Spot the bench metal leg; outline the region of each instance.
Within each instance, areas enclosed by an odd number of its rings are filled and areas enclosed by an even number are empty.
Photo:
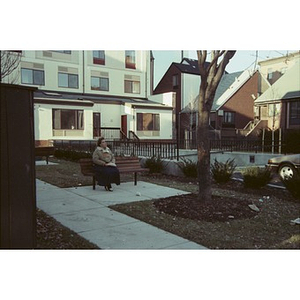
[[[93,190],[95,190],[96,182],[95,176],[93,176]]]
[[[134,175],[134,185],[137,185],[137,172],[135,172]]]

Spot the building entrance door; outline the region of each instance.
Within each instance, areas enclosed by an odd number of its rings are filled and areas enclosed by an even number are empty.
[[[102,136],[101,135],[101,114],[99,113],[93,113],[93,136],[94,138]]]
[[[127,138],[127,115],[122,115],[121,118],[121,128],[122,132],[126,135]]]

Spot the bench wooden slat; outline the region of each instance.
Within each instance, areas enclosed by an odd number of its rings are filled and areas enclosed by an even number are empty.
[[[48,146],[46,147],[35,147],[35,156],[39,156],[44,157],[45,155],[47,163],[48,165],[48,159],[50,155],[54,155],[55,151],[55,148],[52,146]]]
[[[134,173],[134,184],[137,185],[137,173],[141,172],[145,172],[149,171],[149,169],[141,167],[138,157],[116,157],[116,161],[117,169],[118,167],[120,173]],[[87,158],[79,160],[82,174],[86,176],[92,176],[93,180],[93,189],[95,189],[96,182],[94,169],[93,164],[93,162],[91,158]]]
[[[137,172],[144,172],[149,171],[148,169],[140,168],[133,168],[130,167],[126,168],[119,168],[119,172],[122,173]]]

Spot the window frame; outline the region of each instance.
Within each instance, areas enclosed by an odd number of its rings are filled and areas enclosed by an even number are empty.
[[[140,82],[140,81],[135,80],[131,80],[125,79],[124,82],[124,93],[136,94],[140,94],[141,87]],[[129,89],[126,88],[130,87],[129,88]]]
[[[267,78],[268,80],[272,80],[273,78],[273,69],[271,68],[270,67],[267,71]]]
[[[93,55],[93,64],[105,65],[105,51],[103,50],[94,50],[92,51]]]
[[[21,68],[21,83],[24,84],[36,85],[43,86],[45,85],[45,74],[44,70],[31,69],[27,68]],[[24,70],[30,71],[31,78],[30,82],[27,82],[23,80],[23,70],[26,71]],[[36,75],[34,75],[38,72],[40,72],[42,75],[42,83],[39,83],[35,82]]]
[[[125,50],[125,68],[134,69],[136,69],[136,55],[135,50]]]
[[[172,79],[172,84],[173,88],[178,88],[179,84],[179,75],[177,74],[173,74]]]
[[[52,111],[52,129],[55,130],[84,130],[84,110],[68,109],[61,109],[53,108]],[[62,124],[66,124],[66,120],[62,120],[63,117],[72,112],[74,113],[74,125],[70,125],[70,127],[66,127]],[[56,111],[60,113],[56,116]],[[55,119],[57,118],[55,117],[59,117],[59,119]],[[58,124],[59,122],[59,126],[55,126]],[[65,114],[63,116],[62,112],[63,113]],[[68,122],[70,123],[69,119]],[[74,128],[71,127],[74,126]]]
[[[64,54],[71,55],[72,51],[71,53],[71,50],[50,50],[53,52]]]
[[[160,114],[156,113],[137,113],[137,122],[136,127],[137,125],[137,131],[160,131]],[[151,119],[145,126],[146,118],[150,116],[151,116]]]
[[[289,102],[289,125],[300,125],[300,101],[291,101],[293,102]],[[294,106],[295,105],[294,109],[292,106]],[[294,110],[296,111],[293,111]]]
[[[79,78],[78,74],[74,74],[62,72],[58,72],[58,87],[67,88],[78,89],[79,87]],[[60,75],[66,75],[67,77],[67,85],[61,85],[60,82]],[[76,84],[78,85],[75,87],[71,86],[71,80],[72,76],[76,77],[77,81]]]
[[[236,114],[236,112],[230,111],[224,111],[222,125],[222,127],[229,128],[235,128]]]
[[[109,91],[109,78],[105,77],[103,77],[91,76],[91,90],[102,91]],[[93,79],[97,79],[99,81],[99,85],[97,86],[100,88],[93,88],[92,81]],[[103,81],[103,80],[107,81],[107,89],[102,89],[101,86],[101,81]]]

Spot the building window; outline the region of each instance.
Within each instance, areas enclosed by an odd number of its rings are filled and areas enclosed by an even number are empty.
[[[52,50],[52,52],[56,52],[66,54],[71,54],[71,50]]]
[[[222,127],[233,127],[234,129],[235,125],[235,112],[228,112],[224,111],[224,113]]]
[[[268,117],[272,117],[277,116],[280,114],[280,105],[281,107],[280,103],[277,103],[273,104],[269,104],[268,107]]]
[[[136,69],[135,52],[136,51],[130,50],[126,50],[125,53],[125,64],[126,68],[135,69]]]
[[[290,106],[289,120],[289,124],[292,125],[300,125],[300,101],[295,101],[297,102],[290,102],[289,106]]]
[[[72,129],[83,130],[84,128],[83,115],[83,110],[71,110],[57,109],[53,109],[52,111],[53,125],[53,129],[65,129],[63,130]]]
[[[172,80],[173,88],[178,88],[179,83],[179,79],[178,74],[174,74],[176,75],[173,75]]]
[[[103,50],[99,50],[97,51],[93,51],[93,63],[96,64],[105,65],[105,51]]]
[[[273,73],[272,68],[269,68],[268,71],[267,78],[270,82],[271,81],[273,77]]]
[[[74,74],[62,73],[58,73],[58,86],[61,87],[74,88],[78,88],[78,75]]]
[[[45,84],[44,79],[44,71],[42,70],[37,70],[22,68],[21,71],[21,78],[22,84],[28,84],[39,85],[43,85]]]
[[[138,94],[140,93],[140,82],[138,81],[129,80],[125,80],[125,93],[129,93]]]
[[[172,81],[173,88],[177,88],[179,84],[179,79],[178,74],[175,74],[174,76],[173,74]]]
[[[137,113],[137,131],[159,131],[160,129],[160,118],[159,114],[145,113]]]
[[[109,80],[108,78],[98,77],[93,77],[92,75],[91,80],[91,89],[94,90],[109,91]]]

